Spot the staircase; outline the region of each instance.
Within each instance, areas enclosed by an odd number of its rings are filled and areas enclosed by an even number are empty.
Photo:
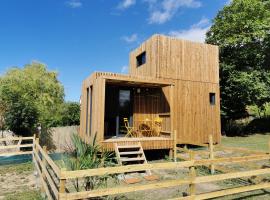
[[[114,147],[118,162],[121,165],[141,164],[146,164],[147,162],[143,149],[140,142],[137,143],[139,144],[125,145],[119,145],[116,143],[114,143]]]

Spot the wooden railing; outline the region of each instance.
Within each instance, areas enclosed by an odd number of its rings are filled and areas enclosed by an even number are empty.
[[[270,174],[270,168],[250,170],[246,171],[232,172],[228,173],[203,176],[197,176],[195,168],[198,166],[208,166],[218,164],[223,164],[242,163],[263,160],[270,160],[270,154],[261,152],[261,154],[239,157],[211,158],[207,159],[195,160],[193,153],[191,151],[189,160],[178,162],[155,163],[151,164],[140,164],[128,166],[121,166],[104,168],[70,171],[58,167],[48,154],[46,147],[40,147],[38,139],[33,139],[33,161],[40,177],[42,189],[46,194],[48,199],[69,199],[83,199],[88,198],[122,194],[132,192],[173,187],[187,185],[189,189],[188,196],[175,198],[173,199],[206,199],[218,197],[262,189],[270,188],[270,183],[264,183],[256,184],[234,188],[200,194],[196,190],[196,186],[199,184],[240,178]],[[159,180],[139,185],[125,185],[107,188],[99,188],[88,191],[83,191],[77,192],[70,190],[70,186],[69,181],[77,179],[82,179],[86,177],[95,177],[107,175],[123,174],[126,173],[139,171],[158,170],[164,169],[171,170],[178,170],[183,168],[189,168],[189,175],[185,178],[170,180]]]
[[[60,184],[61,171],[60,169],[51,158],[48,154],[46,146],[41,147],[39,143],[39,139],[38,138],[34,140],[33,147],[33,161],[35,165],[35,167],[39,175],[41,182],[41,188],[42,192],[45,192],[49,200],[58,199],[59,199],[59,193],[61,182]]]
[[[0,138],[0,145],[2,142],[2,145],[0,147],[0,156],[6,156],[23,155],[32,154],[33,143],[34,137],[12,137],[8,138]],[[24,150],[21,149],[23,148]],[[26,141],[28,142],[25,142]],[[13,143],[10,143],[11,142]]]
[[[74,179],[95,176],[100,176],[114,174],[119,174],[137,171],[168,169],[175,170],[182,168],[190,168],[190,175],[188,178],[175,180],[159,181],[155,183],[144,184],[142,185],[124,186],[112,188],[98,189],[88,191],[74,192],[68,193],[62,191],[59,195],[60,199],[79,199],[121,194],[131,192],[153,189],[157,189],[185,185],[189,185],[190,191],[188,197],[180,197],[175,199],[205,199],[243,192],[266,188],[270,187],[270,183],[266,183],[241,187],[202,194],[196,194],[196,185],[199,184],[238,178],[268,174],[270,174],[270,168],[247,171],[229,173],[223,174],[197,177],[195,173],[195,166],[228,163],[234,163],[264,160],[268,160],[270,157],[269,155],[262,155],[260,156],[249,156],[241,157],[198,160],[193,159],[189,161],[164,163],[144,164],[136,165],[105,168],[94,169],[74,171],[65,171],[61,172],[61,178],[63,182],[69,179]]]

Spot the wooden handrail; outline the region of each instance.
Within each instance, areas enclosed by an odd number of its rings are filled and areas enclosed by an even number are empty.
[[[106,168],[90,169],[85,170],[67,171],[61,172],[61,177],[67,179],[80,178],[88,176],[101,176],[111,174],[119,174],[129,172],[140,171],[149,170],[170,169],[185,168],[194,166],[198,166],[214,164],[231,163],[246,162],[270,159],[270,155],[255,155],[251,156],[226,158],[207,159],[197,160],[178,162],[159,163],[145,164],[139,164],[127,166],[110,167]]]
[[[88,191],[69,193],[60,193],[58,197],[65,199],[78,199],[96,197],[104,196],[109,195],[114,195],[124,193],[139,191],[153,189],[157,189],[177,186],[191,184],[205,183],[218,181],[252,176],[257,175],[270,174],[270,169],[269,169],[250,170],[252,171],[237,172],[218,175],[214,175],[199,177],[192,177],[188,179],[179,180],[175,180],[161,181],[157,183],[148,184],[132,186],[99,189]],[[195,196],[195,199],[206,199],[221,196],[228,195],[223,191],[211,192],[209,193],[196,195],[194,190],[189,197],[181,197],[175,199],[193,199]],[[266,183],[268,184],[263,184],[249,188],[248,187],[244,189],[240,187],[241,188],[237,188],[226,190],[230,194],[238,193],[240,191],[244,192],[245,191],[255,190],[256,188],[260,189],[270,187],[270,183]]]
[[[26,147],[30,147],[34,146],[31,144],[20,144],[18,145],[12,145],[4,146],[0,146],[0,150],[6,149],[21,148]]]
[[[52,190],[55,196],[58,196],[58,190],[53,180],[49,174],[49,173],[46,168],[42,162],[42,161],[38,155],[38,154],[35,150],[34,153],[35,158],[40,165],[41,167],[42,172],[44,172],[44,174],[49,183]],[[42,178],[44,177],[39,177]]]
[[[60,177],[60,169],[50,157],[45,151],[44,153],[44,151],[40,145],[35,140],[35,144],[38,150],[41,154],[46,160],[57,176],[58,177]]]
[[[141,185],[136,185],[121,187],[99,189],[88,191],[69,193],[61,193],[59,194],[60,198],[67,199],[80,199],[87,198],[104,196],[109,195],[113,195],[117,194],[133,192],[147,190],[153,189],[157,189],[169,187],[172,187],[189,184],[192,181],[185,179],[182,180],[175,180],[161,181],[157,183],[153,183]]]
[[[22,139],[23,140],[32,140],[35,138],[33,137],[10,137],[6,138],[0,138],[0,142],[9,141],[18,140]]]

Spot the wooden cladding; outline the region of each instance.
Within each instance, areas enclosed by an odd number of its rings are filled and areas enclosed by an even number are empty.
[[[80,134],[86,141],[90,141],[93,135],[97,134],[97,141],[101,143],[104,139],[104,127],[107,127],[105,116],[105,105],[113,99],[106,97],[105,90],[107,84],[113,85],[118,87],[141,88],[155,88],[160,92],[149,94],[138,94],[134,93],[133,100],[133,126],[138,126],[137,122],[147,118],[152,120],[156,117],[162,118],[162,128],[164,132],[176,130],[177,134],[177,143],[203,144],[208,142],[208,135],[213,135],[213,143],[219,143],[221,138],[220,111],[219,74],[218,48],[217,46],[176,39],[160,35],[154,35],[130,53],[130,63],[128,75],[105,72],[95,72],[83,82],[81,104],[81,117]],[[90,109],[89,98],[91,92],[92,98],[92,109]],[[90,118],[93,119],[90,127]],[[92,92],[89,91],[92,86]],[[86,134],[90,131],[91,134]]]
[[[218,52],[218,47],[216,46],[177,39],[160,35],[154,35],[132,52],[130,54],[130,74],[136,76],[142,75],[155,78],[160,78],[174,82],[172,100],[171,104],[173,105],[172,114],[174,117],[172,124],[173,128],[177,130],[177,143],[195,143],[200,144],[208,142],[208,135],[212,133],[215,143],[219,143],[221,134],[220,125],[219,73]],[[136,56],[143,52],[147,52],[147,59],[145,64],[138,68],[136,66]],[[164,93],[168,99],[169,92],[164,89]]]
[[[213,135],[214,142],[219,144],[221,135],[220,124],[220,113],[219,98],[216,99],[216,105],[211,105],[209,101],[209,93],[215,93],[217,98],[219,95],[219,88],[217,84],[185,81],[178,80],[174,88],[174,109],[173,113],[175,114],[174,123],[173,121],[174,127],[177,131],[177,139],[178,143],[185,143],[194,144],[195,142],[199,144],[206,143],[208,142],[208,136],[209,134]]]
[[[189,81],[219,83],[218,55],[218,48],[217,46],[193,42],[189,41],[181,40],[175,38],[159,35],[155,35],[144,43],[140,45],[137,49],[130,53],[130,74],[172,79],[191,80]],[[143,52],[147,52],[147,58],[146,63],[142,66],[138,68],[136,62],[136,57]]]

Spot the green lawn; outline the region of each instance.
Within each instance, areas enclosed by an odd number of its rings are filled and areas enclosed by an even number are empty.
[[[4,200],[44,200],[44,199],[41,195],[39,191],[31,190],[25,190],[27,191],[20,192],[16,192],[16,191],[11,194],[7,194],[4,198]]]
[[[247,137],[222,137],[222,139],[221,144],[225,146],[234,147],[248,148],[249,149],[254,150],[269,151],[269,144],[268,146],[270,139],[270,133],[266,134],[257,134],[251,135]]]
[[[15,173],[20,174],[24,172],[28,172],[32,173],[34,168],[33,167],[33,163],[31,162],[27,162],[25,163],[18,164],[14,164],[4,165],[0,166],[0,175],[5,175],[3,174],[12,173],[10,174]]]
[[[0,168],[0,199],[7,200],[40,200],[44,199],[41,196],[40,191],[36,188],[34,186],[35,182],[35,178],[33,174],[33,170],[34,170],[32,162],[29,162],[25,163],[17,164],[1,165]]]

